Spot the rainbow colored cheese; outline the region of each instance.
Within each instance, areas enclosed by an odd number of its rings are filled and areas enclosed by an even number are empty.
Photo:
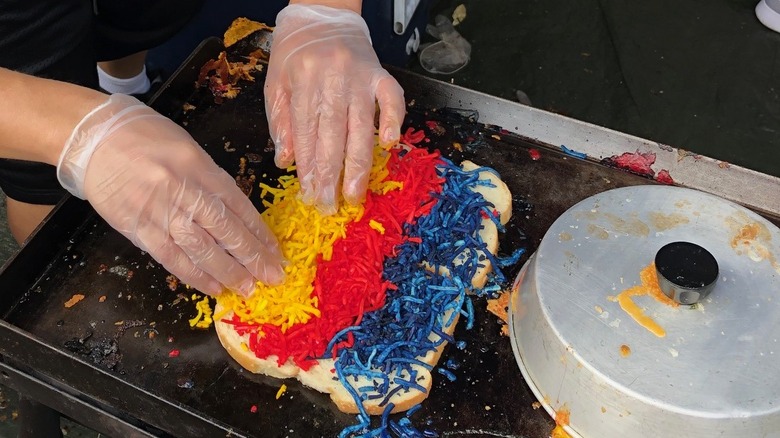
[[[335,215],[323,216],[299,200],[297,178],[291,175],[280,178],[280,189],[261,185],[266,207],[263,217],[280,240],[283,254],[291,262],[285,267],[286,283],[276,287],[258,284],[254,294],[246,300],[228,291],[217,298],[223,309],[234,312],[228,321],[240,335],[248,335],[247,349],[260,358],[276,356],[280,365],[291,360],[304,371],[323,358],[335,358],[335,372],[353,397],[360,411],[357,424],[343,430],[341,436],[390,433],[401,436],[419,434],[408,419],[415,407],[397,422],[389,419],[392,395],[399,391],[426,391],[416,383],[414,366],[432,367],[418,359],[453,338],[443,331],[457,314],[466,316],[468,329],[473,323],[473,304],[466,292],[477,268],[487,257],[494,267],[495,280],[481,292],[496,291],[503,278],[500,267],[518,260],[521,252],[501,261],[488,252],[477,231],[486,217],[502,229],[492,205],[470,188],[491,183],[480,180],[478,172],[464,170],[434,152],[415,147],[376,148],[366,202],[362,206],[342,205]],[[362,408],[362,399],[381,399],[385,409],[379,425],[372,429],[370,417]],[[371,385],[353,387],[357,377],[369,378]],[[455,375],[443,368],[438,370],[452,380]],[[444,267],[451,275],[440,275],[438,267]]]

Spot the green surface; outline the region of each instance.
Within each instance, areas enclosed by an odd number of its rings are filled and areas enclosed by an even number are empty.
[[[452,76],[432,75],[437,78],[508,99],[515,99],[515,90],[524,90],[536,107],[716,158],[780,177],[780,35],[762,26],[753,13],[757,1],[702,0],[637,2],[584,0],[575,2],[558,0],[517,1],[513,0],[447,0],[439,3],[435,11],[449,15],[457,5],[464,4],[467,9],[466,19],[456,28],[472,45],[472,60],[466,67]],[[422,72],[418,64],[412,69]]]

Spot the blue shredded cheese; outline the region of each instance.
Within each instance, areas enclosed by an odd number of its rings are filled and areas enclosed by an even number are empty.
[[[434,195],[436,202],[429,215],[422,217],[413,225],[404,225],[404,235],[420,238],[420,243],[407,241],[396,247],[396,257],[385,259],[383,276],[397,287],[387,291],[386,303],[381,309],[365,314],[359,327],[348,327],[336,334],[327,346],[328,355],[350,332],[354,337],[354,346],[338,351],[335,367],[338,378],[351,394],[359,410],[356,424],[343,430],[339,437],[362,436],[436,437],[438,433],[429,430],[419,431],[408,418],[420,408],[418,404],[397,421],[389,418],[394,405],[391,400],[395,394],[410,391],[427,391],[418,381],[416,366],[431,370],[432,366],[418,359],[448,341],[461,350],[467,345],[464,341],[457,341],[444,331],[459,313],[467,318],[466,329],[474,326],[474,310],[472,301],[466,294],[466,289],[471,287],[471,279],[486,260],[494,264],[494,273],[484,291],[472,290],[479,295],[491,293],[504,278],[500,268],[517,261],[522,254],[517,252],[508,260],[492,256],[479,235],[484,215],[491,218],[502,232],[503,228],[493,211],[494,206],[471,189],[477,185],[493,185],[488,181],[479,179],[479,171],[465,171],[445,158],[437,173],[445,179],[442,192]],[[384,409],[380,424],[374,429],[361,401],[379,399]],[[439,367],[437,371],[451,381],[457,378],[452,371]],[[372,382],[356,388],[352,383],[362,379]],[[439,274],[439,268],[446,268],[450,275]],[[425,269],[424,262],[434,269]]]

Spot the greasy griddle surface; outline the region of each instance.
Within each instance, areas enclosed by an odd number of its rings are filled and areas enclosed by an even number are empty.
[[[214,330],[191,329],[187,320],[195,315],[194,304],[188,300],[193,292],[180,285],[172,290],[164,271],[157,263],[107,226],[101,219],[93,217],[72,239],[68,251],[56,261],[6,319],[12,324],[61,349],[62,353],[80,357],[137,386],[196,413],[204,421],[227,425],[238,434],[261,437],[286,436],[336,436],[344,427],[354,423],[354,416],[340,413],[326,396],[287,380],[288,391],[279,399],[274,398],[282,381],[248,374],[221,347]],[[407,126],[428,129],[431,148],[438,148],[455,161],[466,159],[497,169],[514,195],[514,215],[500,244],[503,255],[520,246],[532,252],[551,223],[565,210],[583,198],[611,188],[650,182],[643,178],[573,158],[534,145],[469,120],[466,114],[448,110],[427,111],[422,101],[410,105]],[[446,435],[449,431],[460,436],[507,435],[539,438],[548,436],[554,424],[544,410],[531,407],[535,399],[519,372],[507,337],[501,337],[499,321],[485,310],[485,299],[476,299],[475,328],[468,330],[460,323],[454,337],[467,342],[463,351],[448,345],[441,360],[457,364],[455,382],[434,371],[435,382],[430,397],[413,417],[414,423]],[[243,82],[239,97],[217,105],[206,90],[191,87],[204,55],[216,56],[219,46],[207,43],[157,99],[155,107],[181,124],[230,173],[243,179],[255,174],[251,199],[259,206],[258,180],[270,181],[280,174],[273,164],[262,100],[262,74],[255,83]],[[430,133],[425,121],[435,121],[445,130],[441,136]],[[63,304],[75,294],[85,294],[84,300],[68,309]],[[505,270],[509,283],[520,268],[520,264]],[[540,149],[541,159],[533,161],[528,151],[533,147]],[[195,109],[184,113],[180,105],[187,100]],[[89,379],[85,378],[81,391],[89,395]],[[451,148],[454,141],[464,146],[462,153]],[[143,417],[143,413],[127,412],[132,416]],[[248,159],[242,170],[240,158]]]

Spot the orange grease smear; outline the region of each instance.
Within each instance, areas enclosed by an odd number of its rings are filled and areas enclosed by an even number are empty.
[[[674,307],[680,305],[665,295],[659,286],[654,263],[651,263],[640,272],[641,285],[630,287],[619,294],[616,298],[622,309],[627,313],[640,325],[659,337],[665,337],[665,330],[650,317],[633,301],[632,297],[646,295],[650,296],[660,303]]]
[[[743,226],[733,237],[731,243],[732,248],[736,248],[740,243],[743,244],[749,245],[752,241],[757,239],[761,230],[759,224],[755,223],[751,223]]]
[[[769,242],[772,237],[765,225],[753,222],[742,226],[736,234],[732,238],[731,243],[731,247],[736,250],[738,254],[742,254],[742,250],[752,250],[762,259],[768,260],[774,269],[780,272],[780,263],[772,253],[763,245],[759,241]]]

